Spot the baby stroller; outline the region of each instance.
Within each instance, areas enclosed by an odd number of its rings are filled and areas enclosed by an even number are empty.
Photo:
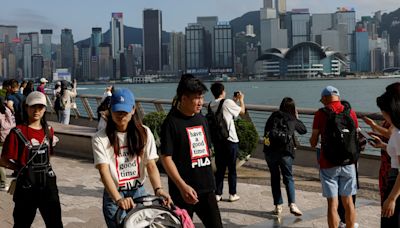
[[[116,218],[117,226],[123,228],[175,228],[183,228],[181,220],[174,212],[174,211],[163,205],[163,198],[155,196],[146,196],[133,199],[136,207],[126,212],[126,216],[122,218],[125,213],[123,209],[119,208],[116,214]]]

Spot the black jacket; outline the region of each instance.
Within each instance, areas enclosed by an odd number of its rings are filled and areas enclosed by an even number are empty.
[[[284,119],[287,123],[289,130],[289,134],[292,135],[290,142],[287,144],[285,148],[273,148],[272,146],[264,145],[264,151],[268,157],[269,156],[273,157],[292,156],[294,159],[295,153],[294,151],[296,146],[295,144],[295,140],[294,135],[295,131],[302,135],[307,133],[307,131],[306,127],[303,122],[296,118],[292,115],[291,114],[280,111],[274,111],[268,119],[265,126],[264,132],[264,136],[266,136],[273,126],[274,120],[275,122],[277,118],[284,118]]]

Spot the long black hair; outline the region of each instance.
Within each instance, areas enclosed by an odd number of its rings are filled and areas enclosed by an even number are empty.
[[[279,108],[280,111],[290,114],[294,117],[296,116],[296,110],[295,103],[293,99],[289,97],[284,97],[282,101]]]
[[[400,94],[396,92],[389,90],[384,93],[376,99],[377,105],[380,109],[382,111],[386,112],[389,116],[391,119],[392,124],[398,129],[400,129]]]
[[[146,146],[147,138],[147,133],[141,121],[137,116],[136,112],[132,117],[128,124],[127,130],[127,134],[128,154],[133,155],[142,156],[144,152],[144,147]],[[106,133],[112,147],[114,147],[117,142],[116,139],[117,130],[116,125],[112,118],[111,113],[107,122]],[[118,153],[120,151],[115,151]]]

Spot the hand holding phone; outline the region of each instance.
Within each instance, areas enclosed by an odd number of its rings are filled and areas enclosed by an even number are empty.
[[[367,141],[371,143],[375,143],[375,138],[374,138],[366,132],[362,130],[360,130],[359,133],[365,138],[366,138]]]

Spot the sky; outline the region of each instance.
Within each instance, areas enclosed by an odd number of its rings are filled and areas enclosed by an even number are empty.
[[[0,11],[0,24],[5,25],[18,25],[18,32],[40,32],[40,29],[53,29],[53,42],[59,43],[60,37],[61,29],[66,28],[72,29],[75,42],[90,37],[92,27],[102,27],[104,33],[108,30],[112,12],[123,12],[124,24],[128,26],[142,28],[142,10],[148,8],[158,9],[162,11],[163,30],[170,32],[173,31],[183,31],[187,24],[196,22],[196,16],[218,16],[219,21],[229,21],[250,11],[259,10],[263,4],[263,0],[19,0],[17,1],[7,1],[7,4],[1,4]],[[400,8],[400,0],[395,0],[287,0],[287,10],[298,8],[309,8],[311,13],[332,13],[336,11],[337,7],[355,8],[357,18],[366,15],[372,15],[372,12],[380,10],[384,12],[390,12]]]

